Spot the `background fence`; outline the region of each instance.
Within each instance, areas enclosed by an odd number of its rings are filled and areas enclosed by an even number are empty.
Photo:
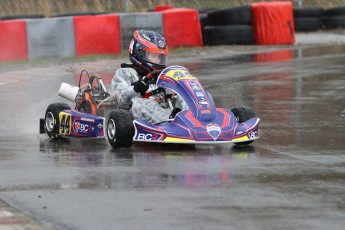
[[[200,9],[203,8],[221,8],[237,6],[245,4],[249,4],[255,2],[263,2],[256,0],[145,0],[147,1],[141,0],[0,0],[0,17],[28,14],[39,14],[46,17],[52,16],[58,14],[82,12],[131,12],[143,12],[152,10],[157,5],[169,5],[175,7],[183,7]],[[295,8],[304,7],[321,7],[325,9],[340,6],[345,6],[345,0],[292,0]],[[268,2],[272,2],[272,0],[265,0]]]

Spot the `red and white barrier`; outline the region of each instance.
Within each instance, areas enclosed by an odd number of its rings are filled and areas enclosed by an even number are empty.
[[[198,11],[193,9],[177,8],[173,8],[175,9],[170,9],[162,11],[163,16],[164,34],[166,38],[169,47],[190,46],[202,46],[203,42],[200,22],[199,15]]]
[[[79,56],[97,54],[117,54],[121,52],[121,47],[120,40],[121,36],[120,33],[119,14],[106,14],[108,15],[84,16],[75,16],[74,19],[75,43],[76,45],[76,55]]]
[[[0,62],[9,61],[26,61],[28,58],[27,37],[26,32],[26,25],[25,20],[11,20],[7,21],[0,21]]]
[[[164,6],[155,8],[157,12],[129,14],[131,13],[66,17],[59,19],[16,20],[0,21],[0,62],[5,61],[14,61],[31,59],[36,57],[57,56],[78,56],[98,54],[117,54],[127,49],[131,34],[138,29],[146,29],[153,30],[162,34],[166,37],[169,47],[192,46],[203,46],[202,30],[198,11],[194,9],[178,8],[172,8]],[[281,2],[265,2],[255,3],[251,5],[255,43],[261,45],[295,44],[295,32],[293,18],[293,7],[291,1],[283,1]]]
[[[37,19],[28,19],[26,22],[26,26],[28,49],[28,54],[29,60],[33,59],[37,57],[75,57],[75,42],[74,34],[73,17],[58,17],[60,18]]]
[[[251,5],[252,17],[253,22],[254,36],[256,44],[263,45],[271,45],[290,44],[294,44],[295,40],[295,34],[293,12],[293,4],[289,1],[280,2],[265,2],[255,3]]]
[[[155,6],[153,10],[153,12],[160,12],[168,9],[172,9],[174,7],[167,5],[157,5],[159,6]]]

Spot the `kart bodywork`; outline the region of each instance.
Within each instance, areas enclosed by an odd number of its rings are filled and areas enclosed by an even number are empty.
[[[180,111],[168,120],[155,124],[142,120],[135,120],[130,110],[116,109],[116,100],[110,100],[110,95],[106,90],[100,78],[89,77],[90,82],[84,91],[83,87],[71,88],[60,95],[76,103],[76,110],[71,110],[67,104],[61,103],[52,104],[47,108],[45,116],[40,123],[40,133],[48,133],[49,137],[53,139],[64,137],[91,138],[101,138],[106,137],[110,145],[115,148],[130,147],[134,141],[141,142],[196,144],[232,143],[247,145],[259,138],[259,124],[260,120],[255,114],[252,109],[246,106],[240,106],[229,110],[216,107],[211,95],[205,90],[197,78],[191,75],[185,67],[179,66],[170,66],[162,71],[156,80],[157,90],[150,95],[160,94],[165,103],[169,105],[171,112],[175,109],[171,102],[172,96],[165,93],[168,90],[172,91],[176,97],[182,98],[187,105],[188,109]],[[104,105],[114,108],[109,114],[100,113],[101,109],[100,105]],[[95,79],[99,82],[95,87],[92,83]]]
[[[105,120],[103,117],[91,114],[89,114],[73,110],[64,110],[59,113],[58,121],[59,123],[59,135],[63,136],[76,137],[96,137],[100,138],[104,137],[104,124]]]
[[[134,123],[135,130],[134,141],[158,142],[171,143],[203,143],[201,144],[232,142],[247,142],[259,138],[258,126],[260,119],[255,116],[244,122],[239,123],[234,113],[228,110],[220,108],[216,108],[215,104],[210,94],[203,88],[198,79],[191,75],[186,68],[179,66],[171,66],[164,70],[157,79],[157,86],[163,88],[167,88],[172,90],[182,97],[188,106],[189,110],[179,112],[173,120],[166,123],[156,124],[152,124],[142,120],[135,120]]]

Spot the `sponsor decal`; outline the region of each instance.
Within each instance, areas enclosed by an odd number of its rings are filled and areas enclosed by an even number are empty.
[[[209,110],[201,110],[201,114],[211,114],[211,111]]]
[[[162,133],[157,132],[157,133],[152,130],[150,130],[143,126],[137,124],[137,131],[136,135],[134,139],[141,141],[158,141],[162,139],[165,135]]]
[[[208,103],[204,97],[200,97],[199,99],[201,100],[198,102],[200,105],[208,105]]]
[[[62,112],[59,115],[60,125],[59,123],[60,128],[59,129],[59,133],[62,135],[69,135],[71,130],[71,119],[72,115],[68,113]]]
[[[74,129],[76,133],[79,133],[80,123],[81,122],[75,122],[74,125]]]
[[[179,79],[185,76],[184,73],[183,73],[180,71],[175,71],[173,75],[174,78],[178,80]]]
[[[159,140],[162,135],[161,134],[151,133],[138,133],[137,138],[137,140],[148,141]]]
[[[248,135],[249,139],[254,139],[259,137],[259,133],[256,129],[255,131],[249,132]]]
[[[200,90],[196,91],[194,91],[197,97],[200,97],[200,100],[205,101],[207,100],[204,98],[204,95],[202,91]]]
[[[243,131],[240,131],[236,132],[236,135],[240,135],[243,134]]]
[[[141,33],[142,37],[148,41],[151,41],[151,38],[146,35],[147,34]]]
[[[193,82],[189,82],[189,83],[192,88],[195,87],[200,87],[196,82],[192,81]]]
[[[190,84],[192,85],[192,89],[196,91],[199,90],[201,90],[201,88],[197,85]]]
[[[216,124],[208,124],[206,127],[207,132],[211,135],[214,140],[216,140],[219,136],[221,132],[221,128]]]
[[[76,121],[74,123],[74,127],[75,133],[86,134],[91,133],[93,128],[90,124],[86,124]]]
[[[94,119],[81,117],[81,119],[79,120],[85,121],[94,122],[95,120]]]
[[[172,70],[166,73],[168,74],[165,74],[169,77],[171,77],[177,81],[185,79],[194,79],[194,77],[189,74],[191,73],[187,72],[189,71],[183,70],[177,69],[179,70]]]
[[[129,53],[132,54],[133,53],[133,49],[134,43],[135,42],[133,38],[130,43],[129,49]]]
[[[164,40],[159,39],[158,42],[158,47],[161,48],[165,48],[166,45]]]

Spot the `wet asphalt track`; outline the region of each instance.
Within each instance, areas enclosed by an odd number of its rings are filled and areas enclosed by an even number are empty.
[[[342,229],[345,222],[345,46],[332,47],[289,50],[271,53],[225,57],[198,58],[174,60],[175,64],[184,65],[196,75],[213,96],[218,107],[230,108],[240,104],[250,105],[261,119],[261,138],[246,148],[236,148],[231,145],[199,146],[177,145],[135,144],[129,149],[112,150],[104,141],[77,141],[53,142],[44,135],[38,135],[38,119],[44,116],[45,109],[50,103],[66,101],[56,95],[62,81],[75,84],[80,70],[61,66],[34,68],[28,70],[8,71],[0,73],[0,172],[0,198],[47,226],[52,226],[61,229],[265,229]],[[102,74],[108,82],[112,74],[111,68],[96,61],[89,66]]]

